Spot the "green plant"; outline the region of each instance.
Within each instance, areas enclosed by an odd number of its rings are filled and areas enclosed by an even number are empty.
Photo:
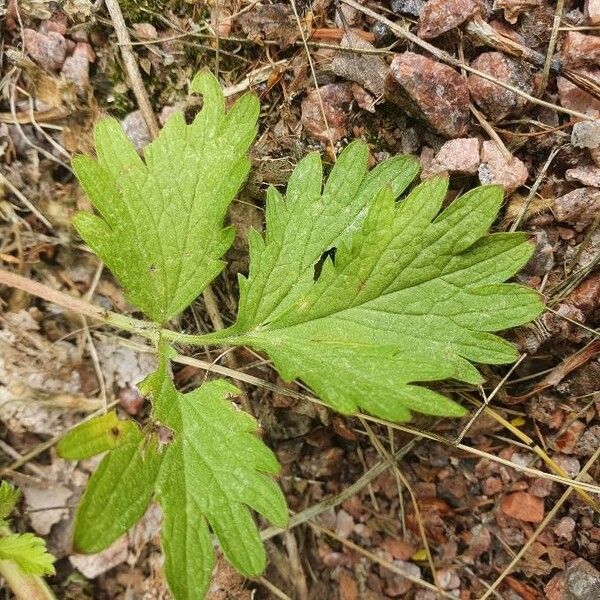
[[[18,599],[29,600],[50,600],[55,598],[40,576],[55,574],[54,564],[54,557],[47,552],[44,540],[31,533],[20,534],[11,532],[8,517],[19,501],[21,495],[19,490],[6,481],[1,481],[0,486],[0,576],[4,577],[11,589]]]
[[[240,298],[237,321],[226,330],[190,336],[163,327],[184,310],[223,269],[222,256],[233,241],[234,231],[223,226],[226,211],[250,170],[247,152],[257,131],[258,101],[252,94],[241,97],[228,112],[218,81],[205,70],[194,78],[190,89],[203,95],[204,107],[191,125],[175,113],[141,159],[116,121],[109,119],[96,125],[97,160],[80,156],[73,166],[98,215],[79,213],[74,222],[78,232],[121,282],[129,300],[153,321],[141,324],[123,317],[123,328],[139,331],[156,342],[160,367],[139,386],[152,398],[151,420],[143,430],[136,422],[119,420],[113,412],[82,425],[63,438],[58,450],[64,457],[79,459],[106,452],[83,497],[76,519],[74,539],[77,551],[95,552],[111,543],[141,517],[153,497],[161,504],[165,516],[162,533],[168,582],[177,600],[200,598],[207,590],[214,561],[210,530],[215,534],[227,559],[244,575],[255,576],[265,568],[266,556],[248,506],[278,526],[286,527],[287,512],[283,495],[272,478],[279,470],[274,454],[258,439],[255,419],[236,409],[229,399],[240,392],[223,380],[210,381],[186,395],[175,390],[170,371],[174,343],[235,346],[246,345],[268,354],[285,380],[302,379],[334,410],[351,415],[361,409],[384,420],[405,421],[416,411],[433,415],[459,417],[466,411],[447,397],[420,384],[450,378],[475,385],[483,380],[471,362],[499,364],[515,361],[516,349],[492,332],[529,322],[543,307],[535,291],[505,282],[528,261],[533,249],[523,233],[486,235],[500,210],[503,194],[497,186],[480,187],[457,199],[441,212],[447,189],[446,178],[427,179],[398,201],[419,173],[416,159],[404,156],[391,158],[369,172],[367,144],[355,141],[342,152],[323,186],[323,168],[318,154],[310,154],[295,167],[284,196],[272,187],[267,193],[265,238],[251,232],[249,276],[239,276]],[[160,441],[156,426],[169,429],[172,440]]]

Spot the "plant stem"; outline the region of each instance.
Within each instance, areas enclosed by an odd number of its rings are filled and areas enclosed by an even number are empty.
[[[37,297],[41,298],[75,313],[106,324],[120,330],[129,332],[157,343],[160,336],[167,340],[178,343],[197,346],[210,345],[239,345],[243,340],[226,329],[203,335],[192,335],[161,328],[155,323],[137,319],[102,309],[90,303],[40,283],[7,270],[0,268],[0,283],[23,291]]]
[[[0,574],[5,580],[8,586],[18,600],[58,600],[46,583],[42,577],[24,574],[15,562],[10,560],[4,560],[0,562]]]

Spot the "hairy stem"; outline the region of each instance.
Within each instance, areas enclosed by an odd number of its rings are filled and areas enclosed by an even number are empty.
[[[106,310],[87,302],[33,280],[4,269],[0,269],[0,283],[25,292],[53,303],[75,313],[103,323],[120,330],[132,333],[150,340],[156,343],[160,337],[166,340],[183,344],[199,346],[204,345],[232,345],[240,343],[237,337],[231,335],[227,330],[217,331],[209,334],[199,335],[186,334],[166,329],[162,329],[154,323],[130,317]]]

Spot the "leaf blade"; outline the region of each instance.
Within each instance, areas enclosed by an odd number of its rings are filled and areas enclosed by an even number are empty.
[[[146,147],[142,161],[118,122],[109,118],[97,123],[95,130],[96,160],[78,156],[73,162],[74,170],[88,196],[100,215],[78,214],[73,223],[83,239],[104,261],[123,286],[129,300],[156,322],[163,323],[186,308],[223,268],[222,256],[233,241],[233,232],[222,225],[226,211],[249,171],[248,149],[256,134],[259,106],[255,95],[245,95],[226,113],[222,89],[212,74],[205,70],[194,79],[192,90],[204,94],[204,107],[190,126],[186,124],[180,112],[171,116],[156,139]]]
[[[453,401],[420,385],[425,382],[452,379],[473,384],[482,381],[472,362],[498,364],[516,361],[516,349],[492,333],[528,322],[541,312],[542,305],[536,291],[505,282],[529,260],[533,249],[523,234],[486,234],[502,205],[503,191],[496,186],[483,186],[466,193],[440,212],[447,189],[447,178],[425,180],[398,204],[389,186],[379,186],[365,204],[367,213],[354,230],[344,230],[337,241],[335,257],[326,259],[317,278],[306,277],[293,302],[270,308],[268,320],[262,320],[241,301],[236,325],[231,328],[232,341],[266,351],[285,380],[302,379],[326,402],[340,412],[351,414],[362,409],[378,417],[393,420],[409,420],[411,410],[439,416],[461,416],[465,411]],[[277,218],[268,221],[265,240],[252,239],[259,262],[287,228],[286,216],[288,197],[275,197]],[[305,198],[293,196],[292,204],[303,207],[305,222],[310,222],[311,203],[319,202],[315,186]],[[265,297],[273,297],[268,277],[263,276]],[[302,240],[302,226],[295,226],[295,235]],[[286,280],[289,275],[279,271],[275,280]]]

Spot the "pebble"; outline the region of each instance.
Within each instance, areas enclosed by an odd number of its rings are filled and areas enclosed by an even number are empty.
[[[152,138],[145,121],[140,110],[136,110],[128,114],[122,119],[121,124],[126,134],[132,142],[137,151],[139,152],[144,149],[145,146],[151,142]]]
[[[600,447],[600,425],[594,425],[586,430],[577,441],[574,448],[574,454],[585,457],[590,456]]]
[[[427,57],[411,52],[405,52],[394,57],[386,78],[385,87],[387,98],[401,107],[409,114],[425,121],[439,134],[449,138],[463,137],[467,131],[470,117],[469,110],[469,95],[466,79],[450,67]]]
[[[587,226],[591,224],[597,213],[600,209],[600,195],[597,189],[590,187],[586,187],[577,189],[555,199],[553,205],[553,211],[557,221],[570,224],[574,227],[576,231],[583,231]]]
[[[593,35],[583,34],[576,31],[569,31],[563,44],[562,55],[565,66],[572,68],[576,68],[586,66],[597,66],[600,62],[600,37]]]
[[[416,551],[414,547],[396,538],[385,537],[380,545],[382,549],[389,553],[393,558],[401,560],[409,560],[410,558]]]
[[[41,34],[32,29],[24,29],[23,34],[23,42],[25,50],[34,61],[40,66],[45,69],[53,71],[58,71],[62,66],[66,57],[67,47],[67,43],[64,37],[59,33],[51,30],[47,35]]]
[[[589,115],[596,118],[600,118],[600,100],[595,98],[590,94],[582,90],[566,79],[559,76],[557,82],[560,103],[563,107]],[[578,72],[593,79],[600,85],[600,69],[580,69]]]
[[[377,96],[382,96],[384,92],[384,82],[387,71],[387,65],[381,56],[367,53],[363,54],[346,52],[342,51],[336,54],[331,64],[332,71],[339,77],[345,80],[354,81]],[[341,40],[340,47],[369,51],[374,50],[374,46],[350,30]]]
[[[459,578],[455,570],[448,568],[442,568],[437,570],[437,576],[440,587],[444,590],[455,590],[459,588],[461,583]]]
[[[600,598],[600,572],[586,560],[582,558],[578,558],[567,564],[565,570],[556,574],[545,587],[546,600],[590,600]]]
[[[519,188],[527,181],[528,175],[528,170],[524,163],[519,159],[514,156],[510,162],[498,147],[494,141],[484,141],[482,147],[481,157],[482,161],[479,170],[479,179],[482,184],[500,184],[505,190],[509,194]]]
[[[335,530],[338,535],[343,538],[348,538],[352,532],[354,528],[354,520],[351,515],[341,508],[336,515],[336,525]]]
[[[557,463],[561,467],[565,470],[570,477],[575,477],[580,473],[581,467],[579,460],[573,456],[569,456],[562,454],[556,454],[552,456],[553,461]]]
[[[590,148],[592,149],[600,147],[600,120],[595,120],[593,121],[580,121],[573,126],[571,137],[571,142],[574,147],[581,148]]]
[[[544,498],[548,496],[553,492],[554,486],[554,481],[541,477],[533,479],[530,483],[529,488],[529,493],[540,498]]]
[[[469,91],[473,100],[491,120],[498,121],[521,112],[527,104],[527,99],[497,84],[476,75],[471,74],[468,79]],[[530,72],[522,63],[500,52],[484,52],[471,63],[472,67],[529,94],[533,93],[533,84]]]
[[[66,58],[62,67],[61,73],[66,79],[74,84],[79,92],[84,92],[89,85],[89,72],[90,56],[96,57],[90,45],[84,42],[78,42],[72,55]]]
[[[443,172],[472,175],[477,174],[480,162],[480,143],[478,138],[458,138],[444,143],[432,162],[430,168],[433,173]]]
[[[477,14],[484,12],[485,8],[483,4],[480,0],[429,0],[420,13],[418,35],[424,39],[432,39],[454,28],[459,26]]]
[[[408,15],[416,17],[419,17],[422,10],[428,2],[425,0],[392,0],[390,5],[393,12],[397,14]]]
[[[553,530],[556,535],[561,538],[569,542],[572,540],[572,534],[575,528],[576,524],[574,519],[570,517],[566,516],[566,517],[561,518],[559,522],[554,526]]]
[[[600,188],[600,167],[589,165],[582,166],[567,170],[565,174],[566,181],[575,181],[587,186]]]
[[[510,517],[523,521],[535,523],[540,523],[544,517],[544,502],[542,499],[524,491],[519,491],[507,495],[502,498],[500,506],[504,514]]]
[[[589,24],[596,25],[600,24],[600,0],[586,0],[584,7],[584,13],[587,20]]]
[[[516,24],[519,16],[523,12],[542,6],[542,0],[495,0],[493,7],[495,10],[504,9],[504,16],[507,21],[512,24]]]
[[[302,102],[301,109],[301,122],[305,129],[315,138],[321,141],[335,143],[346,135],[346,128],[349,118],[349,107],[354,97],[349,83],[338,84],[328,84],[320,87],[320,95],[328,125],[327,129],[324,124],[319,101],[319,91],[315,89],[310,90]]]

